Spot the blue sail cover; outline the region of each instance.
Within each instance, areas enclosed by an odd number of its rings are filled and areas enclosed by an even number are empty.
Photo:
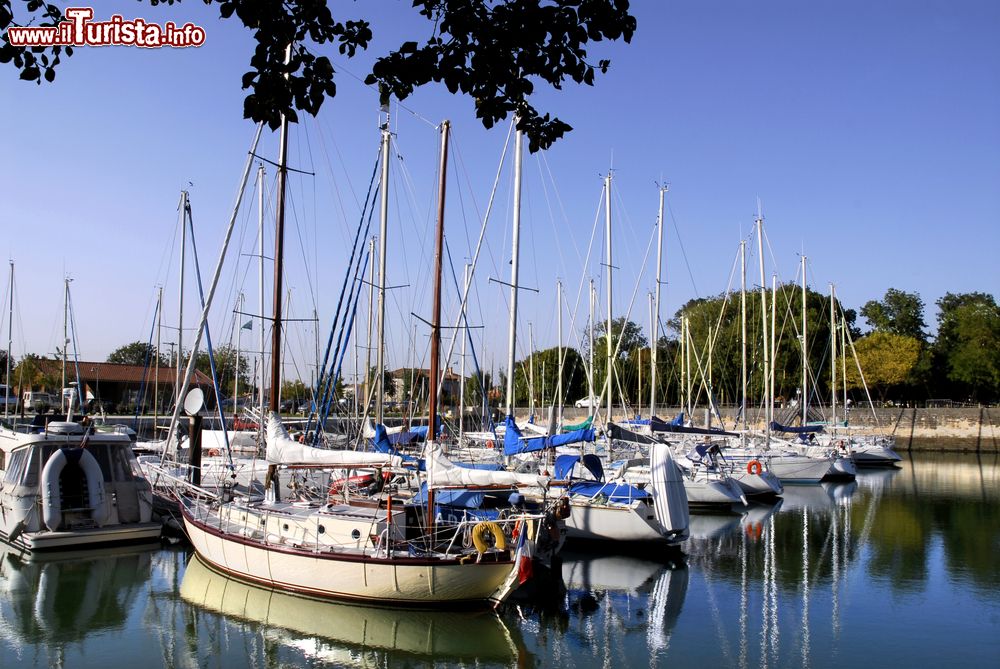
[[[819,425],[808,425],[800,427],[785,426],[773,420],[770,424],[770,428],[772,431],[797,434],[819,433],[824,431],[823,426]]]
[[[415,462],[418,458],[404,454],[393,446],[383,424],[375,424],[375,434],[372,440],[373,451],[401,457],[404,462]]]
[[[604,483],[593,481],[578,481],[570,485],[568,492],[572,495],[584,496],[591,498],[601,495],[607,496],[608,501],[627,504],[633,501],[649,499],[651,495],[647,492],[630,485],[613,483]]]
[[[505,420],[504,454],[509,456],[521,453],[535,452],[550,448],[581,442],[593,442],[595,438],[595,432],[593,428],[588,428],[542,437],[524,438],[513,417],[508,416]]]
[[[435,505],[453,506],[472,509],[481,507],[484,501],[484,496],[482,492],[459,489],[435,490]],[[423,483],[418,493],[411,498],[408,505],[427,506],[427,484]]]

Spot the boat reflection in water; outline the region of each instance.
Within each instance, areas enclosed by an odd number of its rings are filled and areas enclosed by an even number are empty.
[[[659,562],[637,557],[598,555],[563,551],[562,574],[566,592],[562,634],[548,639],[544,630],[538,635],[539,651],[553,664],[586,664],[592,661],[602,663],[609,655],[624,660],[624,666],[650,665],[650,656],[666,652],[686,597],[689,575],[687,567],[675,554]],[[635,636],[640,634],[645,637],[645,644],[635,644]]]
[[[338,666],[390,666],[416,660],[433,660],[437,662],[511,665],[519,661],[524,646],[515,641],[515,636],[493,611],[447,612],[371,607],[317,600],[259,587],[223,575],[209,568],[196,556],[191,556],[180,587],[181,600],[198,610],[224,616],[230,624],[245,622],[259,627],[259,636],[273,646],[281,646],[313,660]],[[215,633],[206,627],[206,639],[188,639],[193,643],[217,643]]]
[[[122,628],[150,578],[152,558],[158,543],[153,546],[51,553],[31,554],[0,543],[0,651],[3,655],[0,666],[20,665],[31,666],[71,666],[73,662],[67,660],[66,646],[72,645],[77,652],[84,641],[105,632]]]

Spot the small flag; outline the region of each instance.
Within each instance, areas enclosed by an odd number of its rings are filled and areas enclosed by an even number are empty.
[[[241,326],[242,331],[243,330],[251,330],[252,328],[252,320],[249,320]]]

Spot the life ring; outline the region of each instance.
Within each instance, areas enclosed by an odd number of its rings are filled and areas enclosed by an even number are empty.
[[[753,474],[760,475],[763,471],[763,467],[760,461],[756,460],[752,460],[747,463],[747,474]]]
[[[212,457],[216,457],[220,455],[222,455],[221,454],[218,448],[211,448],[206,451],[207,456]]]
[[[472,530],[472,541],[478,553],[482,554],[486,553],[489,548],[485,539],[487,533],[491,533],[494,538],[494,547],[499,550],[506,550],[506,538],[501,528],[497,523],[490,521],[477,523]]]
[[[493,440],[488,440],[486,443],[486,448],[490,449],[494,449],[495,445]]]

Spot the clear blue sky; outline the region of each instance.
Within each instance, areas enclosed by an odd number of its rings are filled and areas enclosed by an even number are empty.
[[[809,282],[821,292],[833,281],[845,306],[857,308],[891,286],[922,295],[933,325],[933,302],[946,292],[998,291],[1000,231],[1000,2],[910,0],[825,2],[690,0],[634,3],[639,26],[632,43],[595,44],[591,55],[612,59],[611,71],[594,86],[539,92],[534,101],[576,128],[545,155],[525,158],[522,283],[541,290],[523,295],[520,335],[524,341],[530,320],[538,348],[556,344],[554,281],[563,279],[567,294],[566,332],[581,279],[601,276],[599,233],[590,265],[583,263],[600,196],[602,174],[615,168],[616,314],[623,314],[638,282],[632,318],[648,327],[646,294],[653,286],[653,262],[641,263],[656,216],[656,180],[670,181],[664,320],[689,298],[725,290],[739,239],[749,232],[759,196],[773,253],[767,272],[792,281],[802,252],[810,258]],[[206,45],[198,49],[81,48],[61,66],[54,84],[39,86],[19,81],[10,66],[0,69],[0,119],[4,128],[0,252],[17,263],[14,355],[52,352],[61,338],[63,275],[70,275],[81,359],[102,359],[116,346],[149,337],[156,286],[164,285],[168,324],[176,324],[176,200],[189,181],[204,277],[211,275],[254,127],[242,118],[241,79],[254,44],[241,26],[194,1],[172,6],[94,2],[99,20],[116,11],[160,22],[192,20],[207,29]],[[310,317],[315,301],[325,338],[343,274],[346,240],[356,224],[378,142],[376,94],[359,83],[373,56],[429,30],[404,0],[335,4],[352,17],[370,18],[377,38],[368,54],[349,62],[337,56],[338,96],[293,131],[290,164],[317,174],[292,177],[287,279],[295,318]],[[447,231],[456,264],[470,254],[506,135],[506,125],[486,132],[472,114],[472,102],[432,85],[393,110],[398,152],[390,204],[390,284],[411,284],[394,292],[389,305],[390,367],[407,364],[412,311],[427,316],[437,136],[432,124],[449,117],[455,127]],[[505,357],[505,294],[488,277],[508,278],[511,177],[504,169],[469,321],[486,325],[484,362],[500,367]],[[233,254],[224,275],[213,325],[216,342],[229,341],[235,291],[243,289],[256,304],[256,279],[248,257]],[[292,325],[289,375],[308,373],[313,326]],[[255,214],[248,199],[239,217],[238,253],[253,254]],[[196,288],[189,282],[186,321],[196,317]],[[268,132],[261,153],[274,157],[277,138]],[[585,297],[576,316],[576,332],[587,318]],[[419,328],[418,359],[427,345]]]

